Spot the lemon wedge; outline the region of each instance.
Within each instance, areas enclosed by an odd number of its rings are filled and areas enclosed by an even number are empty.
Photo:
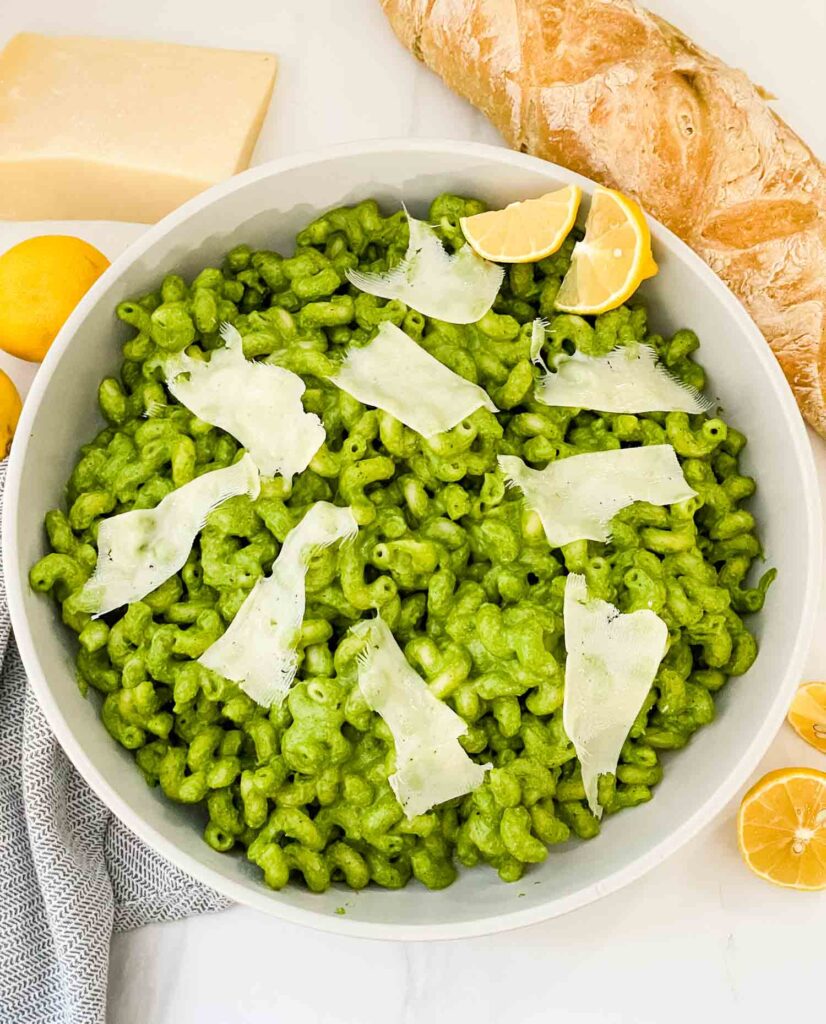
[[[581,314],[599,314],[618,307],[630,297],[644,280],[655,275],[659,269],[652,256],[650,231],[641,208],[636,202],[619,192],[599,186],[595,189],[585,228],[585,236],[574,248],[570,267],[557,294],[555,305],[560,311]]]
[[[524,263],[537,261],[557,251],[574,225],[581,198],[581,188],[571,185],[536,198],[513,203],[500,210],[490,211],[461,219],[460,224],[467,241],[477,254],[490,261],[501,263]]]

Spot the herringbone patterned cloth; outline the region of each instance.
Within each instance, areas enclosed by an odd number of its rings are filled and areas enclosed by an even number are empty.
[[[109,947],[111,932],[128,930],[150,922],[168,921],[224,908],[229,901],[191,879],[150,850],[112,816],[75,771],[51,733],[27,681],[10,627],[0,550],[0,1023],[5,1024],[97,1024],[104,1021]],[[0,511],[6,466],[0,461]]]

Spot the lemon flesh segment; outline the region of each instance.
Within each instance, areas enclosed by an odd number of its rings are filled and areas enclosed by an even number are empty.
[[[467,241],[477,254],[490,261],[502,263],[519,263],[536,262],[554,253],[559,249],[574,225],[581,198],[581,189],[577,186],[568,186],[537,198],[513,203],[500,210],[490,211],[461,219],[460,224]]]
[[[595,191],[587,221],[583,240],[575,246],[570,266],[557,295],[555,306],[559,311],[582,314],[597,314],[618,307],[634,293],[642,281],[657,273],[658,268],[651,251],[650,231],[641,209],[632,199],[612,190],[598,187]]]

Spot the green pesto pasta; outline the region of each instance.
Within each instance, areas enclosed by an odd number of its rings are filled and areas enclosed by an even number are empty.
[[[753,664],[758,648],[744,618],[760,610],[774,571],[749,582],[762,550],[754,518],[745,506],[756,487],[738,466],[746,438],[719,417],[678,413],[612,414],[543,405],[533,398],[538,372],[531,358],[531,323],[539,315],[550,321],[542,354],[547,362],[562,351],[601,355],[617,346],[644,340],[675,375],[699,389],[704,383],[696,334],[685,328],[668,339],[649,331],[644,305],[630,304],[593,318],[554,313],[554,300],[575,243],[573,232],[557,253],[537,263],[510,267],[492,309],[474,324],[458,327],[360,292],[347,283],[346,270],[385,271],[404,256],[409,234],[403,212],[384,216],[373,200],[326,213],[300,231],[292,257],[239,245],[189,283],[173,273],[153,293],[119,304],[116,315],[131,328],[119,377],[102,381],[97,398],[106,426],[82,449],[67,485],[65,505],[44,518],[51,551],[30,570],[31,587],[57,598],[65,624],[78,635],[77,671],[80,688],[99,691],[102,723],[116,741],[131,751],[144,778],[172,801],[199,805],[206,841],[215,851],[245,855],[275,890],[294,880],[319,893],[331,885],[401,887],[414,878],[433,890],[451,884],[459,866],[490,865],[508,882],[547,857],[551,845],[597,836],[601,823],[589,812],[576,753],[563,728],[564,666],[563,595],[568,572],[584,573],[590,592],[627,612],[652,608],[669,627],[669,650],[624,745],[616,773],[600,776],[599,799],[608,814],[648,801],[668,764],[662,752],[682,747],[715,713],[714,694]],[[180,350],[201,359],[222,344],[218,328],[226,320],[241,332],[245,355],[292,370],[305,381],[304,408],[322,419],[327,437],[307,469],[292,480],[263,479],[259,498],[234,497],[211,513],[183,568],[144,599],[93,621],[77,596],[95,567],[97,528],[104,517],[156,505],[175,488],[241,457],[236,440],[181,407],[163,385],[163,359]],[[494,765],[481,788],[407,821],[387,779],[396,766],[392,735],[357,687],[358,642],[349,627],[379,611],[432,692],[468,723],[462,746],[475,761]],[[256,582],[268,573],[289,531],[317,500],[351,506],[360,530],[352,543],[318,552],[309,562],[298,676],[283,705],[267,710],[196,660],[223,633]],[[637,502],[614,517],[610,543],[577,542],[555,549],[496,468],[498,454],[519,456],[535,469],[572,454],[670,443],[697,498],[668,508]],[[426,440],[383,411],[365,407],[329,381],[347,347],[369,341],[382,321],[391,321],[453,371],[486,389],[500,413],[479,409],[445,433]],[[485,209],[477,200],[442,194],[433,201],[429,217],[450,250],[462,243],[459,219]]]

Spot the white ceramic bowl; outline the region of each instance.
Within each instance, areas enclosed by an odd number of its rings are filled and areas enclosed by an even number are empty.
[[[105,802],[136,833],[173,863],[231,898],[288,920],[344,934],[393,939],[438,939],[477,935],[539,921],[577,908],[631,881],[675,851],[719,811],[753,770],[778,727],[795,686],[812,633],[821,545],[819,500],[808,441],[792,395],[765,342],[736,299],[707,267],[668,230],[651,224],[660,274],[646,286],[654,326],[663,333],[688,325],[699,333],[712,394],[719,395],[727,417],[750,437],[744,465],[760,479],[754,506],[770,562],[781,570],[762,613],[750,620],[762,643],[759,658],[746,677],[732,681],[718,698],[718,719],[668,762],[664,780],[651,803],[607,820],[598,840],[556,849],[518,885],[506,885],[488,868],[463,871],[453,887],[433,894],[414,883],[399,893],[370,889],[357,895],[336,888],[316,896],[295,885],[277,894],[265,888],[258,870],[240,857],[217,854],[203,842],[196,812],[172,804],[144,783],[129,754],[114,743],[99,722],[95,700],[80,697],[74,674],[75,639],[61,624],[54,604],[28,590],[27,568],[46,551],[42,515],[59,502],[78,447],[101,426],[94,396],[100,378],[117,370],[125,330],[113,317],[116,302],[151,289],[165,272],[195,273],[238,242],[288,251],[298,229],[324,209],[372,196],[393,209],[403,200],[420,216],[433,196],[445,190],[480,196],[496,207],[575,181],[589,194],[593,183],[552,164],[494,147],[466,143],[405,140],[352,145],[277,161],[246,173],[204,193],[149,230],[118,259],[80,303],[49,352],[26,403],[9,467],[3,533],[8,594],[14,628],[28,675],[55,734],[82,775]]]

